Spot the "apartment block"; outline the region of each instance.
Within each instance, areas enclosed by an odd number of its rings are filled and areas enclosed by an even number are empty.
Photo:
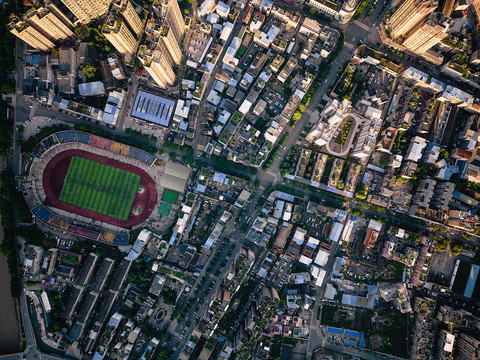
[[[143,26],[142,21],[129,0],[115,0],[114,4],[123,18],[127,23],[133,33],[138,37],[139,37],[142,32]]]
[[[86,24],[92,20],[97,18],[106,13],[111,2],[111,0],[61,0],[65,5],[73,14],[77,18],[80,23]]]
[[[41,32],[26,22],[21,20],[17,18],[13,18],[11,23],[8,24],[8,28],[12,34],[16,36],[25,42],[29,45],[38,50],[44,51],[48,51],[54,47],[55,45],[52,40],[51,40]]]
[[[53,12],[48,8],[31,9],[24,17],[24,21],[27,21],[45,34],[54,41],[61,40],[74,35],[73,31],[70,29],[73,25],[54,5],[50,3],[50,8],[55,8],[59,11]]]
[[[158,17],[158,22],[162,24],[170,27],[176,39],[178,44],[180,44],[183,38],[185,31],[185,23],[180,9],[177,1],[171,0],[158,0],[153,3],[154,10]]]
[[[425,24],[416,30],[404,41],[403,45],[408,49],[416,53],[421,54],[425,52],[438,43],[447,36],[447,28],[440,25],[433,26],[428,24]]]
[[[395,38],[405,37],[410,32],[417,26],[428,18],[429,15],[437,8],[438,4],[435,0],[404,0],[395,12],[387,22],[387,24],[391,31],[392,36]]]
[[[109,16],[104,25],[102,29],[102,32],[107,39],[120,53],[125,54],[134,54],[137,42],[135,37],[130,30],[126,22],[122,20],[122,19],[117,12],[111,12]]]

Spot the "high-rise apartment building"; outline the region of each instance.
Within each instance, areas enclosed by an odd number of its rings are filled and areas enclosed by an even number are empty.
[[[112,12],[107,19],[104,25],[103,24],[102,32],[109,42],[115,47],[117,51],[123,54],[133,54],[136,48],[137,40],[130,30],[126,23],[116,12]]]
[[[457,360],[475,360],[480,358],[480,341],[478,338],[468,334],[462,333],[457,337],[456,351],[455,358]]]
[[[473,8],[473,10],[475,13],[477,17],[477,22],[480,22],[480,0],[471,0],[470,3]]]
[[[142,21],[129,0],[115,0],[115,5],[119,11],[124,20],[125,20],[132,31],[138,38],[142,32],[143,25]]]
[[[27,21],[32,24],[38,29],[55,41],[61,40],[74,35],[73,31],[55,14],[46,8],[42,8],[38,9],[33,9],[28,12],[24,17],[24,21]]]
[[[450,17],[451,14],[453,10],[453,5],[454,7],[455,0],[446,0],[443,8],[442,13],[446,18]]]
[[[149,21],[146,28],[145,32],[147,39],[146,45],[141,46],[138,56],[144,65],[145,69],[154,80],[157,85],[162,88],[173,85],[175,81],[175,76],[174,67],[180,64],[182,59],[182,54],[180,46],[185,30],[185,24],[177,1],[171,0],[156,0],[153,5],[154,10],[157,16],[157,21]]]
[[[129,0],[115,0],[114,4],[109,13],[102,30],[105,36],[121,54],[132,54],[135,52],[138,38],[141,35],[143,26],[142,22]]]
[[[173,61],[177,65],[181,64],[182,57],[182,53],[173,33],[172,29],[166,25],[163,25],[160,29],[160,40],[164,43],[165,47]]]
[[[437,8],[438,4],[437,0],[406,0],[401,3],[397,9],[387,22],[387,24],[391,32],[392,37],[396,38],[405,37],[420,24],[426,20],[433,11]]]
[[[17,18],[13,18],[11,22],[8,25],[10,32],[14,35],[18,37],[29,45],[36,49],[44,51],[48,51],[56,45],[51,40],[40,31],[35,28],[27,22],[21,20]]]
[[[89,22],[93,19],[97,18],[107,12],[108,8],[110,4],[111,0],[61,0],[80,22],[85,24]]]
[[[438,43],[447,36],[446,28],[440,25],[433,26],[428,24],[424,24],[412,33],[408,37],[403,44],[409,50],[418,54],[422,54]]]
[[[8,26],[10,31],[15,35],[33,47],[39,50],[47,51],[54,47],[55,42],[74,35],[73,31],[74,25],[52,2],[46,1],[43,6],[38,6],[29,10],[22,18],[14,17]]]
[[[178,43],[180,44],[183,38],[185,31],[185,23],[177,1],[175,0],[158,0],[154,2],[154,9],[157,15],[160,19],[161,23],[170,27]]]
[[[174,66],[180,64],[182,58],[182,54],[171,28],[165,25],[158,24],[153,21],[149,21],[146,28],[146,33],[149,46],[143,45],[140,49],[138,56],[143,64],[145,69],[159,87],[165,88],[174,84],[175,80]]]
[[[176,76],[173,70],[172,60],[169,56],[167,51],[163,51],[163,43],[160,43],[159,47],[154,52],[151,57],[147,57],[144,66],[145,69],[153,79],[160,88],[165,88],[174,84]]]

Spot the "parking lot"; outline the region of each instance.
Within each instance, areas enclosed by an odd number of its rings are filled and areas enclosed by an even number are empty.
[[[273,114],[277,115],[281,113],[286,105],[287,101],[287,98],[280,94],[270,89],[267,89],[264,93],[262,97],[267,103],[266,109],[269,109]]]
[[[290,273],[291,273],[292,261],[282,256],[280,256],[277,261],[270,273],[271,274],[268,280],[271,281],[276,288],[281,289],[288,281]]]

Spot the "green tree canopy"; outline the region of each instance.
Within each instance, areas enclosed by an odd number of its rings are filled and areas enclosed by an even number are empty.
[[[91,78],[95,76],[96,74],[97,69],[92,64],[88,63],[83,66],[80,67],[83,72],[87,78]]]

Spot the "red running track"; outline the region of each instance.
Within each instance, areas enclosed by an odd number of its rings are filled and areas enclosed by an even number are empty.
[[[46,197],[45,205],[83,216],[106,223],[128,229],[146,220],[154,209],[156,204],[157,196],[155,185],[151,177],[143,170],[135,166],[82,150],[67,150],[58,154],[51,159],[46,166],[43,173],[43,186]],[[137,192],[132,207],[128,220],[122,220],[88,210],[69,204],[64,203],[59,199],[71,160],[73,156],[78,156],[134,173],[140,176],[140,185],[143,185],[144,189],[141,193]],[[138,205],[141,209],[140,214],[134,216],[133,211]]]

